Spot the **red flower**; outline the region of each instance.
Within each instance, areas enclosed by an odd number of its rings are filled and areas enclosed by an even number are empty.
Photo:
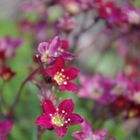
[[[4,65],[1,70],[0,72],[0,76],[3,80],[8,81],[12,79],[15,75],[17,73],[14,72],[8,67]]]
[[[105,2],[101,1],[97,1],[96,3],[98,12],[100,17],[106,20],[108,23],[113,24],[121,25],[124,21],[126,17],[122,11],[120,7],[116,6],[118,5],[112,1]]]
[[[47,72],[49,76],[51,76],[53,81],[55,81],[57,85],[58,85],[61,90],[66,90],[74,92],[77,92],[78,90],[78,89],[77,85],[76,85],[71,82],[70,81],[74,79],[78,76],[79,72],[79,70],[74,67],[70,67],[65,69],[64,67],[65,63],[64,59],[58,58],[60,59],[57,59],[53,67],[50,67],[46,69]]]
[[[80,115],[73,113],[72,113],[74,109],[74,104],[72,100],[70,99],[66,99],[59,104],[58,108],[56,108],[51,100],[46,100],[42,102],[42,108],[44,112],[45,113],[41,115],[37,118],[36,123],[36,124],[44,127],[48,129],[54,129],[56,132],[58,136],[58,137],[62,137],[66,134],[67,130],[67,126],[73,125],[77,124],[82,123],[83,120]]]

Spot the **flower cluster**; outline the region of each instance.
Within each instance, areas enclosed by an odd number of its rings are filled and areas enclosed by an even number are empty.
[[[108,137],[108,133],[107,130],[97,130],[93,132],[92,129],[92,128],[88,122],[86,121],[85,121],[81,124],[82,127],[82,129],[83,130],[79,131],[73,133],[73,138],[76,140],[88,140],[86,139],[93,140],[106,140],[104,139],[108,138],[108,140],[114,140],[116,139],[112,137]]]
[[[78,96],[82,98],[86,98],[94,100],[99,102],[100,103],[107,105],[113,104],[114,107],[127,111],[126,114],[129,117],[138,117],[140,114],[140,85],[137,79],[137,75],[133,75],[129,73],[129,75],[124,74],[120,73],[116,78],[106,77],[100,74],[94,75],[93,77],[83,76],[80,77],[80,82],[82,87],[79,92],[78,95]],[[133,115],[129,115],[133,113]],[[135,110],[135,112],[132,111]]]
[[[42,65],[40,72],[43,78],[48,79],[50,78],[49,82],[45,80],[44,86],[41,85],[41,94],[43,94],[38,97],[41,99],[41,107],[43,111],[43,114],[38,117],[36,121],[36,125],[42,126],[50,130],[54,129],[59,137],[63,137],[66,133],[67,131],[67,127],[73,125],[82,123],[83,120],[81,116],[77,114],[73,113],[74,108],[74,104],[72,100],[73,99],[66,99],[61,102],[57,108],[56,105],[56,100],[53,95],[54,93],[55,95],[55,90],[52,91],[50,87],[50,92],[46,92],[45,89],[47,88],[45,88],[48,84],[52,83],[53,88],[55,84],[57,86],[58,86],[61,91],[66,91],[64,90],[75,92],[79,91],[78,90],[78,86],[70,81],[73,80],[78,76],[79,72],[78,68],[72,67],[65,68],[66,61],[74,59],[73,54],[67,51],[68,47],[68,42],[65,40],[60,40],[60,37],[57,36],[49,42],[43,42],[39,44],[38,48],[39,54],[36,55],[36,58],[39,59],[38,63]]]

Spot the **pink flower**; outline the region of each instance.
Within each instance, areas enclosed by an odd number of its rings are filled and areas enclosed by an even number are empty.
[[[71,60],[75,57],[72,54],[67,51],[68,47],[68,42],[65,40],[59,40],[61,39],[57,36],[50,42],[43,42],[39,44],[38,50],[40,54],[40,56],[41,62],[46,63],[50,63],[54,60],[59,57],[61,57],[68,60]]]
[[[58,20],[57,27],[69,33],[71,31],[76,28],[76,23],[74,18],[67,14],[65,15],[61,18]]]
[[[54,66],[49,67],[46,69],[46,73],[47,72],[50,77],[51,75],[52,80],[55,81],[55,82],[59,87],[61,90],[66,90],[74,92],[77,92],[78,90],[77,84],[76,86],[75,84],[70,81],[74,79],[78,76],[79,72],[79,70],[74,67],[64,68],[65,63],[64,59],[58,58],[60,59],[57,59],[54,65]]]
[[[105,140],[108,136],[107,137],[108,133],[107,130],[98,130],[94,132],[93,133],[92,128],[88,122],[84,121],[81,125],[82,127],[82,131],[78,131],[73,133],[73,135],[72,135],[75,140]],[[116,139],[111,139],[114,140]],[[109,140],[111,140],[110,138]]]
[[[5,65],[3,65],[1,70],[0,71],[0,76],[3,80],[8,81],[12,79],[15,75],[16,73],[11,70],[10,68]]]
[[[4,121],[0,121],[0,140],[6,140],[6,135],[11,131],[13,124],[11,121],[6,120]]]
[[[97,101],[103,104],[108,104],[114,101],[115,97],[116,99],[115,95],[112,94],[111,91],[115,84],[115,82],[112,78],[103,76],[104,75],[98,74],[92,77],[86,76],[81,76],[80,78],[81,88],[78,94],[79,96],[79,97],[92,99]]]
[[[126,21],[130,24],[136,25],[140,25],[140,9],[133,6],[133,5],[130,4],[124,8],[123,7],[124,14],[125,12],[127,19],[126,17]]]
[[[13,57],[15,54],[16,48],[20,46],[22,42],[21,40],[17,39],[13,39],[7,36],[1,39],[0,40],[0,59],[5,60],[8,58],[13,58]]]
[[[54,129],[56,132],[58,136],[58,137],[62,137],[66,134],[67,130],[67,126],[69,126],[81,123],[83,120],[80,116],[80,115],[73,113],[74,108],[74,104],[72,100],[70,99],[66,99],[59,104],[58,108],[56,108],[51,100],[46,100],[42,102],[42,108],[44,112],[44,113],[37,118],[36,123],[37,125],[42,126],[48,129]]]

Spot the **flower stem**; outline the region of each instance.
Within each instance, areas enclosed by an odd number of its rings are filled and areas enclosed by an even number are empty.
[[[38,68],[37,68],[32,72],[31,73],[28,77],[27,75],[27,79],[26,77],[25,79],[21,84],[17,93],[14,101],[13,102],[13,103],[10,108],[8,114],[9,115],[12,113],[15,107],[18,103],[20,99],[22,92],[23,89],[26,84],[31,78],[31,77],[39,71],[42,66],[41,64]]]
[[[37,132],[37,140],[42,140],[42,136],[43,132],[42,128],[39,126],[38,125]]]

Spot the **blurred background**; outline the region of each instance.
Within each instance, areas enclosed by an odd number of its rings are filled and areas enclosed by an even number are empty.
[[[86,4],[80,5],[82,8],[77,7],[73,3],[69,5],[61,4],[54,0],[46,0],[45,2],[42,0],[23,1],[19,0],[0,0],[0,38],[6,36],[22,39],[22,45],[16,50],[16,54],[13,59],[9,59],[6,63],[12,70],[16,72],[16,76],[11,80],[6,83],[3,89],[3,95],[6,102],[9,106],[11,104],[21,83],[30,72],[30,67],[35,67],[36,65],[33,60],[33,56],[37,51],[38,44],[43,41],[46,41],[58,34],[63,38],[69,41],[70,50],[77,55],[76,60],[72,64],[80,69],[81,75],[86,74],[90,76],[99,73],[103,74],[104,76],[115,77],[120,71],[124,71],[128,65],[134,60],[139,60],[140,58],[139,51],[140,53],[140,24],[133,28],[132,26],[114,24],[115,19],[111,19],[111,22],[105,21],[108,19],[99,19],[97,9],[94,7],[87,6]],[[80,98],[77,94],[69,93],[62,93],[58,91],[61,99],[72,98],[75,103],[75,112],[76,112],[82,115],[92,124],[93,130],[102,129],[104,128],[108,130],[109,134],[119,140],[140,140],[140,122],[139,117],[136,117],[122,120],[121,115],[117,115],[102,117],[102,111],[110,112],[114,110],[110,109],[112,104],[107,105],[103,105],[91,99]],[[14,118],[15,124],[11,132],[8,136],[8,140],[37,140],[37,128],[33,121],[41,114],[40,103],[37,95],[40,91],[31,83],[27,83],[24,89],[21,98],[21,100],[16,108],[16,115]],[[140,0],[114,0],[117,5],[123,9],[122,6],[127,7],[128,3],[131,3],[140,10]],[[43,134],[43,140],[59,140],[53,131],[46,131],[48,132]],[[71,126],[68,133],[62,140],[72,140],[71,133],[77,130],[80,130],[80,126]],[[0,111],[7,112],[7,106],[2,106]],[[0,83],[2,87],[2,79],[0,79]],[[79,80],[75,81],[81,86],[80,85]],[[125,50],[126,45],[129,49]],[[139,63],[135,65],[139,67]],[[123,48],[120,47],[122,44]]]

